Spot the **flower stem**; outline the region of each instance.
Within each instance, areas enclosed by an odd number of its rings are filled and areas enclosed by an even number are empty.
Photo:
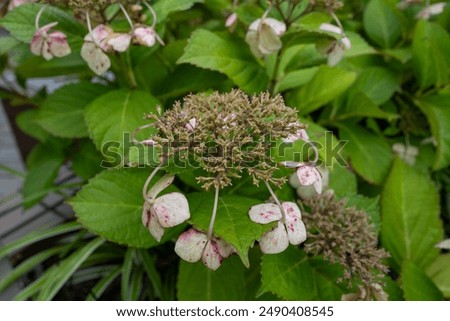
[[[145,183],[142,191],[143,197],[146,202],[153,203],[154,199],[149,198],[147,194],[148,190],[148,187],[151,181],[157,173],[161,168],[162,167],[164,162],[161,162],[152,172],[147,179]]]
[[[157,17],[156,13],[149,3],[147,1],[143,1],[144,4],[149,10],[152,15],[153,19],[152,23],[151,28],[154,28],[156,26],[157,22]]]
[[[42,15],[42,14],[45,10],[47,7],[47,5],[44,5],[39,11],[36,16],[35,22],[35,26],[36,30],[39,30],[40,28],[40,19]]]
[[[207,239],[209,242],[212,238],[215,220],[216,218],[218,205],[219,195],[219,186],[216,186],[215,189],[215,194],[213,210],[209,226],[207,234]]]
[[[276,195],[270,185],[267,181],[264,181],[265,184],[275,202],[279,207],[281,212],[282,216],[281,222],[284,223],[286,222],[286,215],[281,203]]]
[[[119,4],[120,8],[121,9],[129,24],[132,30],[134,30],[134,26],[132,21],[126,10],[122,4]]]

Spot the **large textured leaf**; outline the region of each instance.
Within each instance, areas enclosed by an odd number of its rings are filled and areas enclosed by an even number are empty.
[[[87,229],[111,241],[133,247],[148,248],[159,244],[149,233],[149,232],[142,224],[141,220],[143,203],[142,194],[142,188],[149,173],[147,169],[121,169],[119,170],[108,170],[101,173],[91,180],[83,188],[70,203],[74,209],[80,223],[84,225]],[[167,241],[177,233],[177,228],[167,230],[165,235],[163,241]]]
[[[152,113],[156,113],[156,106],[159,102],[148,93],[140,91],[129,91],[124,89],[110,92],[93,101],[85,110],[85,118],[89,133],[97,148],[101,151],[109,144],[114,144],[119,153],[124,151],[127,152],[127,144],[130,140],[130,136],[133,130],[147,123],[143,120],[144,114]]]
[[[356,117],[370,117],[390,120],[400,117],[396,114],[387,112],[379,108],[364,92],[358,91],[358,92],[350,96],[349,99],[344,108],[342,108],[337,114],[335,119],[340,120]]]
[[[348,144],[345,146],[344,151],[345,155],[351,160],[351,164],[357,173],[370,183],[381,184],[388,173],[392,158],[390,148],[387,142],[380,137],[365,129],[356,125],[351,124],[341,125],[340,126],[340,138],[344,140],[348,140]]]
[[[44,5],[38,4],[30,4],[18,7],[12,11],[9,12],[4,18],[0,20],[0,25],[7,29],[16,38],[25,42],[31,42],[32,37],[36,30],[35,25],[35,18],[38,12]],[[85,28],[72,16],[58,8],[48,6],[42,14],[40,21],[40,26],[42,26],[57,21],[58,25],[56,29],[72,35],[84,36]]]
[[[412,49],[413,67],[421,87],[425,88],[432,85],[440,86],[447,83],[448,81],[450,70],[450,62],[448,58],[450,55],[450,35],[439,25],[422,19],[417,25],[414,34]]]
[[[264,255],[262,261],[262,286],[258,294],[271,292],[283,299],[300,301],[307,300],[340,300],[345,288],[342,284],[337,284],[337,279],[342,275],[342,271],[339,267],[330,265],[330,264],[319,259],[308,259],[305,252],[296,247],[290,246],[287,250],[279,254],[273,255]]]
[[[356,80],[354,85],[349,91],[349,99],[351,100],[352,96],[360,92],[362,92],[377,105],[382,105],[390,99],[399,86],[397,76],[386,68],[378,67],[368,67],[363,70]]]
[[[437,286],[447,299],[450,298],[450,254],[443,254],[438,257],[429,267],[426,272],[427,274]]]
[[[331,68],[327,66],[322,66],[312,79],[312,80],[300,89],[292,93],[292,95],[288,96],[288,101],[289,105],[297,107],[299,109],[301,114],[307,114],[317,109],[335,99],[349,88],[355,80],[356,76],[356,73],[338,68]]]
[[[436,258],[439,252],[435,245],[442,237],[442,224],[439,218],[439,197],[435,187],[428,177],[412,168],[401,160],[396,159],[385,184],[381,199],[382,219],[382,242],[391,255],[395,268],[399,269],[403,262],[407,260],[416,264],[419,268],[424,268]]]
[[[96,98],[106,93],[108,90],[105,86],[83,82],[83,83],[68,85],[63,87],[55,92],[47,98],[40,111],[37,122],[47,131],[56,136],[71,138],[87,137],[88,133],[84,121],[84,108],[92,101]]]
[[[400,40],[402,33],[402,24],[394,9],[390,4],[393,1],[383,0],[371,0],[368,4],[365,10],[363,20],[364,28],[370,39],[383,48],[391,48]]]
[[[246,293],[244,273],[246,268],[240,263],[238,258],[234,256],[224,260],[222,265],[217,271],[213,271],[207,268],[200,262],[192,264],[181,260],[179,270],[177,286],[177,295],[179,300],[190,301],[219,301],[223,300],[232,301],[244,300]]]
[[[214,70],[225,74],[237,85],[246,92],[251,93],[259,92],[265,90],[268,84],[268,77],[264,69],[258,64],[248,48],[247,44],[241,40],[233,38],[219,36],[218,34],[202,29],[194,31],[190,39],[183,55],[178,61],[178,63],[189,63],[202,68]]]
[[[163,21],[168,17],[168,15],[174,12],[187,10],[191,8],[194,4],[199,3],[203,3],[205,0],[160,0],[154,4],[154,9],[157,15],[159,23]]]
[[[433,168],[437,170],[445,168],[450,165],[450,94],[442,95],[427,97],[417,101],[417,104],[426,116],[430,125],[433,136],[437,143],[437,152]]]
[[[261,203],[261,200],[231,195],[225,195],[219,198],[217,217],[214,228],[214,234],[225,240],[233,246],[243,261],[244,265],[249,266],[248,251],[255,241],[259,239],[264,232],[269,230],[273,226],[272,224],[262,225],[252,222],[248,216],[248,212],[251,206]],[[189,222],[201,231],[207,231],[209,225],[213,207],[214,199],[213,195],[208,193],[195,193],[188,196],[191,212],[191,218]]]
[[[402,286],[404,294],[406,300],[415,301],[432,301],[443,300],[443,295],[436,285],[425,273],[423,270],[413,263],[408,261],[403,264],[402,269]]]

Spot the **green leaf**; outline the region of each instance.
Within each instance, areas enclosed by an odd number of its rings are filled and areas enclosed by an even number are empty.
[[[449,166],[450,162],[450,95],[440,95],[423,98],[415,102],[426,116],[431,127],[431,131],[437,143],[437,152],[433,167],[436,170],[443,169]]]
[[[177,294],[178,300],[185,301],[233,301],[244,300],[246,292],[244,275],[245,269],[237,257],[233,256],[224,260],[221,266],[217,271],[213,271],[207,268],[200,262],[192,264],[181,260],[180,262],[177,286]]]
[[[21,42],[11,36],[1,36],[0,39],[0,55],[3,55],[7,53],[11,50],[18,46],[20,43]]]
[[[96,284],[92,289],[86,299],[88,301],[96,301],[101,297],[104,292],[111,284],[120,275],[121,271],[122,270],[120,266],[113,270],[107,275],[96,283]]]
[[[54,297],[75,272],[92,253],[105,242],[102,238],[96,238],[72,254],[67,258],[62,261],[58,264],[58,268],[52,276],[51,278],[47,278],[43,285],[41,290],[36,300],[45,301],[52,300]]]
[[[51,257],[63,251],[66,247],[56,247],[46,250],[42,251],[24,261],[19,265],[14,268],[9,274],[3,276],[3,278],[0,282],[0,293],[4,291],[5,289],[16,281],[25,274],[32,270]]]
[[[355,117],[370,117],[390,120],[400,117],[396,114],[387,112],[381,109],[368,97],[366,93],[360,91],[350,96],[348,101],[344,108],[341,109],[336,116],[336,120],[342,120]]]
[[[20,6],[9,12],[4,18],[0,20],[0,25],[9,31],[16,38],[24,42],[30,42],[36,30],[35,27],[35,17],[43,5],[39,4],[30,4],[28,5]],[[75,18],[64,11],[56,7],[48,6],[42,14],[40,21],[40,25],[41,27],[53,22],[57,21],[58,25],[54,28],[69,35],[77,35],[81,37],[86,33],[85,29]]]
[[[300,89],[293,92],[286,98],[289,105],[297,107],[300,111],[301,114],[307,114],[312,112],[335,99],[343,93],[352,85],[356,78],[356,73],[338,68],[333,68],[326,66],[322,66],[312,79],[312,80]]]
[[[55,188],[54,183],[59,171],[60,166],[65,162],[65,145],[62,143],[49,141],[48,143],[37,145],[29,156],[27,161],[28,165],[28,171],[26,175],[22,191],[24,198],[23,202],[25,208],[29,208],[36,204],[46,196],[49,192]]]
[[[20,113],[16,119],[16,123],[21,130],[28,135],[42,142],[46,141],[49,136],[48,132],[43,129],[38,123],[37,120],[39,113],[39,109],[30,109]]]
[[[443,300],[443,295],[437,287],[429,277],[425,273],[422,269],[412,262],[406,261],[402,267],[402,285],[404,293],[405,299],[411,301],[432,301]]]
[[[426,88],[432,85],[441,86],[448,83],[450,71],[450,62],[448,58],[450,55],[450,36],[442,27],[437,24],[421,19],[417,24],[414,34],[412,48],[413,69],[420,84],[421,88]]]
[[[344,167],[336,165],[328,169],[330,170],[329,177],[329,188],[332,189],[337,197],[341,197],[345,195],[356,194],[357,192],[357,182],[356,175],[351,171],[350,171],[348,167]]]
[[[134,249],[129,247],[126,252],[123,263],[122,267],[121,284],[121,297],[122,301],[130,301],[131,299],[130,277],[131,277],[133,266],[133,258],[135,251]]]
[[[229,37],[230,36],[223,37],[218,34],[202,29],[198,29],[192,35],[190,39],[183,55],[178,61],[178,63],[189,63],[201,68],[214,70],[225,74],[238,86],[245,91],[249,93],[259,92],[265,90],[269,82],[268,77],[264,69],[258,64],[248,48],[248,46],[243,40]]]
[[[344,140],[348,140],[348,144],[345,146],[344,151],[345,155],[351,160],[351,164],[355,171],[367,181],[374,184],[381,184],[388,173],[392,158],[390,147],[388,143],[382,138],[363,128],[353,124],[339,124],[340,139]]]
[[[251,206],[261,203],[261,200],[233,195],[225,195],[219,198],[217,216],[214,227],[214,234],[232,245],[240,256],[245,266],[249,267],[248,252],[249,248],[261,237],[263,233],[271,229],[273,224],[262,225],[252,222],[248,216],[248,212]],[[208,230],[213,207],[214,199],[213,194],[207,193],[193,193],[188,196],[191,212],[191,217],[189,221],[192,224],[198,229],[204,231]]]
[[[199,3],[203,3],[205,0],[161,0],[152,5],[156,13],[158,18],[158,22],[163,22],[171,13],[179,11],[184,11],[190,9],[194,4]]]
[[[388,101],[399,87],[398,77],[388,69],[380,67],[369,67],[364,69],[355,82],[355,83],[349,91],[349,101],[356,93],[362,92],[377,105],[381,105]]]
[[[94,145],[90,139],[85,139],[78,142],[78,149],[72,153],[72,169],[77,175],[86,180],[87,180],[93,177],[104,169],[101,165],[102,163],[102,155],[96,149]]]
[[[381,221],[380,212],[379,197],[370,198],[362,195],[357,194],[355,195],[350,195],[346,197],[348,206],[354,207],[359,210],[363,211],[367,214],[369,218],[369,222],[373,224],[377,233],[379,233],[381,228]]]
[[[258,294],[260,295],[270,291],[285,300],[303,301],[322,300],[339,300],[344,293],[342,284],[337,283],[338,278],[342,276],[342,271],[338,266],[330,264],[318,258],[309,259],[303,250],[290,245],[286,251],[275,255],[264,255],[262,261],[262,286]]]
[[[88,136],[87,128],[84,122],[84,117],[83,113],[86,106],[96,98],[103,95],[108,91],[107,87],[100,85],[83,82],[81,83],[67,85],[59,89],[49,96],[42,106],[37,119],[38,124],[52,135],[69,138],[79,138]]]
[[[20,249],[32,244],[49,238],[76,231],[81,229],[81,225],[75,222],[66,223],[52,228],[39,231],[35,231],[30,233],[19,239],[0,248],[0,260],[6,256],[11,254]]]
[[[427,270],[427,274],[431,279],[437,286],[447,299],[450,298],[450,254],[442,254],[431,264]]]
[[[438,255],[439,251],[435,246],[442,238],[442,224],[439,218],[439,196],[430,178],[412,168],[401,160],[397,158],[385,183],[381,199],[382,221],[382,240],[384,247],[390,252],[395,268],[398,270],[404,261],[409,261],[421,268],[428,266]]]
[[[130,138],[133,130],[145,124],[144,115],[150,113],[156,113],[156,106],[159,102],[147,92],[137,91],[130,91],[123,89],[121,90],[113,91],[106,94],[93,101],[85,110],[85,118],[89,133],[99,151],[106,152],[103,150],[112,144],[120,155],[123,161],[131,144]]]
[[[345,52],[345,56],[346,58],[357,57],[363,55],[376,54],[377,52],[374,48],[370,46],[362,36],[357,33],[350,31],[346,31],[346,34],[349,38],[351,42],[351,48]]]
[[[290,72],[283,76],[278,83],[276,91],[281,92],[291,89],[299,87],[309,82],[315,75],[319,69],[319,67],[311,67],[309,68],[301,69]]]
[[[397,15],[396,9],[393,8],[388,0],[371,0],[366,7],[363,18],[364,29],[371,40],[381,47],[384,48],[393,48],[398,42],[402,35],[403,27],[400,19]]]
[[[79,222],[92,232],[114,242],[134,247],[147,248],[155,246],[159,244],[150,234],[148,230],[143,226],[141,221],[143,204],[142,191],[143,186],[150,172],[144,169],[119,169],[117,170],[107,170],[102,172],[92,179],[69,203],[73,207]],[[183,226],[166,230],[163,241],[170,240]]]

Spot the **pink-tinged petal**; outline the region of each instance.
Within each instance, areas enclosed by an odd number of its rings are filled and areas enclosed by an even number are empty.
[[[264,24],[268,25],[275,33],[276,34],[279,36],[283,35],[286,31],[286,24],[273,18],[267,18],[265,19],[264,20]]]
[[[197,121],[196,122],[196,118],[191,118],[193,119],[190,119],[188,123],[187,123],[185,127],[186,127],[187,130],[192,132],[193,131],[195,130]]]
[[[155,141],[151,139],[148,139],[141,142],[141,143],[148,146],[152,146],[156,145],[156,142]]]
[[[15,8],[25,4],[33,3],[37,1],[35,0],[11,0],[8,7],[8,11],[15,9]]]
[[[262,252],[266,254],[274,254],[283,252],[289,245],[289,241],[287,233],[284,224],[278,221],[278,226],[270,231],[265,233],[261,238],[259,242],[260,246]]]
[[[337,26],[327,23],[322,23],[319,28],[322,31],[333,33],[339,35],[343,34],[343,30]]]
[[[206,245],[202,254],[202,262],[210,269],[214,271],[218,269],[219,268],[221,264],[223,259],[221,255],[220,256],[219,248],[217,244],[214,240],[210,240]]]
[[[37,32],[44,35],[45,34],[52,28],[56,26],[57,24],[58,26],[58,22],[53,22],[51,23],[50,23],[40,28]]]
[[[109,38],[107,42],[107,43],[114,51],[121,52],[125,52],[129,47],[130,46],[132,37],[128,34],[115,34]]]
[[[345,51],[343,47],[337,43],[335,43],[335,44],[332,48],[332,50],[328,53],[328,57],[327,62],[328,66],[333,67],[337,65],[342,59],[344,57],[344,53]]]
[[[82,47],[81,51],[81,55],[83,59],[87,62],[90,69],[94,71],[98,75],[102,75],[110,68],[111,64],[109,57],[99,48],[98,48],[96,44],[92,42],[85,42]]]
[[[107,39],[108,36],[113,32],[111,28],[105,25],[101,24],[93,28],[92,33],[87,34],[84,39],[86,41],[96,42],[100,43]]]
[[[225,26],[228,28],[232,26],[236,23],[237,19],[237,14],[235,13],[231,13],[233,14],[229,15],[227,19],[226,18]]]
[[[32,39],[30,47],[31,52],[35,55],[39,56],[41,55],[44,42],[43,36],[39,33],[35,33],[35,34]]]
[[[222,256],[220,257],[226,258],[236,252],[234,248],[228,243],[225,241],[221,239],[217,239],[215,240],[218,247],[219,253]]]
[[[153,28],[149,27],[139,27],[134,30],[133,35],[133,36],[139,44],[146,46],[151,47],[155,45],[157,40],[157,36],[156,33]]]
[[[350,39],[346,36],[347,37],[343,37],[341,40],[341,41],[343,45],[345,50],[347,50],[351,49],[351,43]]]
[[[282,205],[285,211],[286,215],[286,220],[285,224],[288,237],[290,243],[294,245],[300,244],[306,240],[306,229],[304,224],[301,219],[301,214],[300,210],[296,204],[292,202],[284,202]]]
[[[313,187],[316,192],[316,193],[320,195],[322,193],[323,187],[321,178],[313,184]]]
[[[207,242],[207,236],[203,233],[199,232],[194,229],[190,229],[180,235],[175,245],[175,251],[179,257],[186,261],[191,263],[199,261],[202,256],[203,251]]]
[[[165,175],[156,182],[150,189],[148,193],[148,197],[151,199],[155,199],[162,191],[171,185],[174,180],[175,176],[173,175],[168,174],[166,175]]]
[[[51,60],[53,57],[53,56],[50,50],[50,46],[48,40],[47,40],[43,42],[42,50],[41,54],[43,58],[47,60]]]
[[[250,24],[249,29],[249,31],[258,31],[259,27],[261,23],[261,19],[258,19],[254,21]]]
[[[302,140],[306,142],[310,141],[309,137],[305,129],[299,129],[296,134],[290,134],[286,139],[285,137],[282,141],[286,143],[292,143],[297,141],[298,140]]]
[[[189,219],[190,215],[188,202],[185,196],[180,193],[175,192],[173,193],[166,194],[157,198],[153,206],[153,210],[157,216],[160,223],[163,227],[172,227],[180,224]]]
[[[268,223],[280,220],[282,216],[280,208],[275,204],[268,203],[266,204],[259,204],[251,207],[249,211],[249,216],[252,221],[256,223],[263,224],[268,224]]]
[[[445,239],[447,240],[444,240],[440,242],[436,245],[436,247],[441,249],[450,250],[450,239]]]
[[[297,175],[299,179],[301,185],[307,186],[311,185],[320,180],[321,180],[320,172],[315,167],[304,165],[302,165],[297,168]]]
[[[48,42],[50,47],[50,51],[53,56],[58,57],[63,57],[68,55],[72,52],[67,41],[66,35],[61,32],[57,31],[52,33],[48,36]]]
[[[159,243],[162,238],[164,234],[164,229],[160,224],[152,209],[151,205],[146,202],[143,209],[142,216],[142,221],[143,225],[147,228],[152,236],[153,236]]]

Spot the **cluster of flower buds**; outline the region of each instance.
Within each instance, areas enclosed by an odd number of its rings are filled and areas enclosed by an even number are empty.
[[[337,39],[328,39],[321,41],[317,43],[317,48],[320,53],[327,55],[328,59],[327,63],[331,67],[337,65],[342,59],[344,55],[345,51],[351,49],[351,44],[350,40],[346,35],[342,28],[328,23],[324,23],[318,28],[322,31],[328,32],[341,38]]]
[[[83,45],[81,51],[81,55],[91,69],[98,75],[104,74],[111,66],[111,61],[107,54],[114,52],[123,52],[127,51],[131,44],[135,44],[149,47],[153,47],[157,43],[164,45],[163,41],[158,35],[155,30],[157,19],[155,11],[146,1],[142,2],[147,6],[153,17],[153,22],[151,26],[140,24],[134,24],[127,12],[124,6],[120,4],[120,7],[131,28],[130,32],[126,33],[116,33],[109,25],[100,24],[92,29],[89,11],[86,11],[86,17],[89,33],[85,36]],[[63,57],[70,54],[71,52],[66,35],[60,31],[49,32],[49,31],[59,23],[54,22],[42,27],[39,26],[39,21],[42,14],[46,7],[45,5],[39,12],[36,17],[36,30],[31,43],[31,50],[33,54],[44,57],[47,61],[55,57]],[[9,8],[12,9],[22,4],[34,2],[35,1],[17,0],[11,2]],[[139,8],[133,10],[142,10],[142,6],[136,6]]]
[[[286,31],[286,24],[273,18],[267,18],[269,11],[268,9],[261,18],[256,20],[252,23],[250,25],[246,35],[246,41],[249,45],[251,50],[256,57],[262,57],[276,52],[281,49],[282,45],[280,38]]]

